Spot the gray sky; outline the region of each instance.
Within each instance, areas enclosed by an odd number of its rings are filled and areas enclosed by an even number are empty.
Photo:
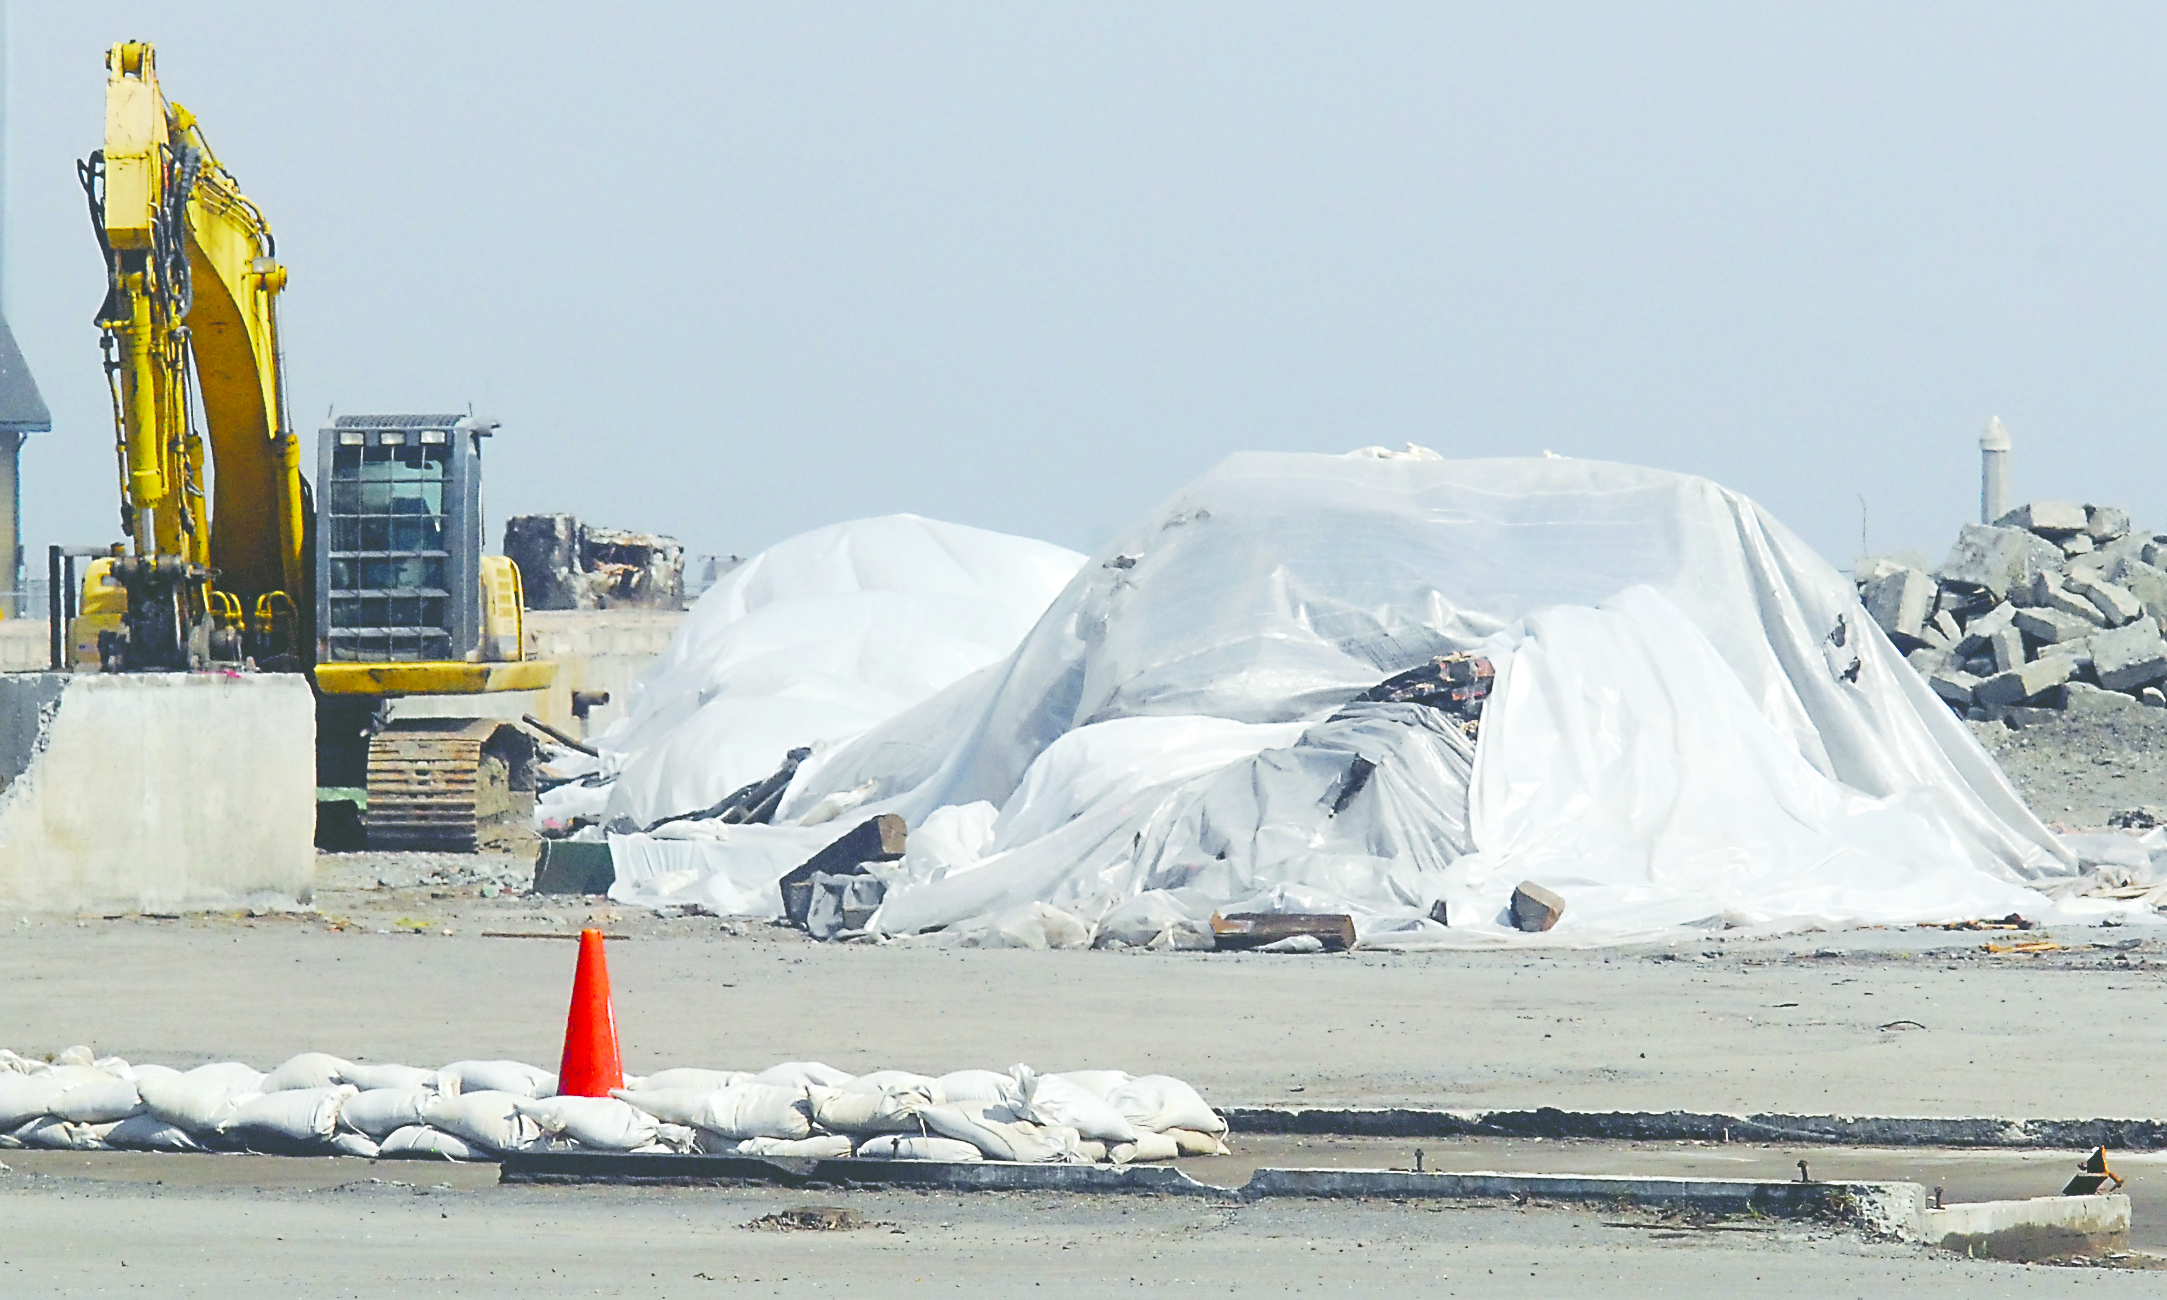
[[[25,543],[112,541],[117,489],[92,316],[103,280],[72,164],[101,143],[104,47],[135,36],[157,42],[161,76],[271,220],[293,274],[283,313],[293,406],[307,433],[326,411],[480,406],[505,421],[488,463],[490,514],[567,509],[598,523],[673,531],[695,550],[743,552],[840,518],[907,510],[1087,548],[1228,452],[1422,442],[1452,455],[1566,452],[1702,473],[1753,495],[1840,564],[1857,552],[1863,493],[1875,549],[1917,548],[1936,560],[1977,504],[1977,433],[1998,412],[2015,434],[2015,494],[2118,501],[2167,530],[2167,219],[2167,8],[2131,5],[1403,5],[280,4],[14,4],[8,310],[57,423],[25,453]]]

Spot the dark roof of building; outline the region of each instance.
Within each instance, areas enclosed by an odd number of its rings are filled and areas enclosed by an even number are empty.
[[[46,432],[52,429],[50,413],[4,316],[0,314],[0,432]]]

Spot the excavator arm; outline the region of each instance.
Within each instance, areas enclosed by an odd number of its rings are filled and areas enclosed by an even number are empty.
[[[127,612],[105,655],[130,668],[185,668],[216,659],[301,653],[311,634],[310,502],[285,401],[276,307],[287,276],[267,222],[212,152],[193,115],[161,94],[151,45],[129,41],[108,51],[105,146],[79,167],[108,270],[108,293],[98,315],[118,434],[123,528],[132,544],[110,571],[127,593]]]

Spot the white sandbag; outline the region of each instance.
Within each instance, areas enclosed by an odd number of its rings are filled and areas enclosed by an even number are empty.
[[[379,1143],[365,1135],[348,1131],[335,1132],[328,1143],[337,1154],[372,1159],[376,1158],[380,1151]]]
[[[752,1081],[754,1077],[750,1072],[680,1067],[663,1070],[642,1078],[635,1084],[631,1078],[627,1078],[627,1087],[643,1091],[656,1090],[691,1089],[705,1093],[734,1084]]]
[[[63,1081],[46,1074],[29,1075],[10,1072],[0,1074],[0,1130],[13,1130],[28,1122],[48,1116],[68,1086]]]
[[[849,1087],[833,1088],[814,1087],[807,1090],[807,1098],[814,1124],[827,1132],[861,1136],[891,1132],[916,1132],[920,1129],[914,1116],[914,1108],[934,1104],[929,1090],[922,1088],[902,1088],[885,1091],[860,1091]]]
[[[848,1082],[853,1076],[847,1072],[818,1062],[792,1062],[773,1066],[754,1075],[751,1082],[781,1087],[838,1086]]]
[[[811,1135],[810,1115],[803,1089],[752,1082],[716,1090],[708,1096],[706,1108],[696,1126],[722,1135],[743,1138],[765,1137],[781,1139],[800,1139]]]
[[[1115,1070],[1085,1070],[1063,1072],[1045,1077],[1056,1078],[1080,1088],[1103,1100],[1113,1089],[1130,1082],[1135,1077],[1126,1072]]]
[[[1083,1163],[1076,1130],[1060,1126],[1038,1125],[1016,1117],[1016,1112],[1003,1103],[966,1103],[923,1107],[916,1112],[929,1133],[972,1144],[989,1160],[1031,1163]]]
[[[260,1089],[266,1093],[327,1088],[339,1085],[351,1063],[322,1052],[305,1052],[289,1058],[266,1075]]]
[[[433,1089],[417,1087],[374,1089],[363,1091],[347,1099],[340,1108],[340,1123],[343,1128],[366,1135],[380,1141],[398,1129],[424,1123],[422,1108],[428,1100],[438,1095]]]
[[[438,1072],[438,1090],[448,1092],[504,1092],[531,1099],[556,1095],[559,1082],[555,1074],[537,1067],[510,1060],[468,1060],[444,1065]]]
[[[658,1122],[654,1117],[615,1097],[557,1097],[520,1103],[519,1112],[534,1120],[544,1134],[570,1140],[585,1148],[604,1151],[630,1152],[658,1141]]]
[[[947,1163],[980,1162],[985,1157],[973,1143],[937,1136],[913,1136],[896,1134],[871,1137],[860,1143],[855,1150],[856,1157],[870,1159],[934,1161]]]
[[[119,1078],[134,1078],[133,1071],[129,1063],[123,1058],[116,1056],[98,1058],[90,1063],[93,1067]]]
[[[936,1105],[945,1105],[972,1102],[996,1102],[1015,1103],[1021,1100],[1014,1076],[990,1070],[971,1069],[952,1072],[938,1077],[933,1083],[932,1100]]]
[[[1139,1129],[1162,1133],[1170,1128],[1183,1128],[1211,1134],[1223,1134],[1228,1130],[1225,1120],[1209,1107],[1189,1084],[1169,1076],[1153,1075],[1139,1077],[1111,1091],[1105,1100]]]
[[[717,1134],[703,1134],[700,1148],[703,1153],[749,1156],[781,1156],[824,1159],[847,1158],[853,1154],[853,1141],[849,1136],[840,1134],[821,1134],[799,1139],[757,1138],[733,1139]]]
[[[495,1152],[515,1151],[531,1145],[540,1138],[539,1124],[519,1111],[520,1104],[534,1099],[511,1093],[489,1090],[449,1096],[437,1095],[424,1101],[423,1118],[429,1127],[453,1134],[471,1144]]]
[[[1098,1164],[1108,1162],[1109,1143],[1093,1139],[1079,1138],[1077,1145],[1077,1151],[1082,1163]]]
[[[201,1137],[219,1132],[231,1119],[241,1098],[258,1094],[263,1074],[241,1063],[229,1062],[201,1066],[176,1076],[142,1079],[136,1084],[150,1115]]]
[[[811,1135],[811,1118],[803,1090],[748,1082],[702,1093],[691,1090],[613,1090],[612,1095],[666,1122],[704,1129],[732,1138],[771,1137],[790,1140]]]
[[[456,1135],[422,1125],[400,1128],[387,1136],[379,1146],[378,1157],[387,1159],[406,1158],[437,1158],[453,1160],[467,1160],[475,1158],[475,1149]]]
[[[31,1061],[8,1049],[0,1048],[0,1073],[29,1073]]]
[[[721,1089],[681,1087],[669,1088],[612,1089],[611,1096],[634,1106],[664,1122],[689,1127],[697,1127],[705,1114],[708,1098]]]
[[[393,1089],[435,1088],[437,1071],[402,1064],[349,1062],[342,1068],[340,1081],[352,1084],[364,1092]]]
[[[263,1093],[239,1102],[223,1131],[246,1139],[252,1135],[271,1135],[295,1143],[327,1143],[336,1129],[341,1103],[357,1093],[350,1084]]]
[[[1110,1159],[1117,1164],[1166,1161],[1178,1158],[1182,1153],[1178,1142],[1168,1134],[1155,1132],[1142,1132],[1133,1143],[1117,1144],[1109,1148]]]
[[[94,1065],[95,1055],[88,1045],[73,1045],[59,1052],[54,1059],[54,1065],[62,1067],[75,1066],[88,1067]]]
[[[176,1077],[182,1073],[180,1069],[158,1064],[144,1064],[132,1066],[129,1076],[139,1084],[145,1080]]]
[[[118,1124],[77,1124],[45,1116],[18,1127],[9,1135],[25,1147],[37,1149],[88,1150],[108,1150],[104,1139]]]
[[[899,1070],[880,1070],[857,1076],[838,1086],[851,1091],[878,1092],[896,1092],[921,1091],[931,1097],[935,1077]]]
[[[1083,1137],[1111,1144],[1134,1142],[1139,1132],[1119,1109],[1101,1097],[1058,1076],[1037,1076],[1020,1064],[1014,1072],[1025,1093],[1027,1108],[1033,1120],[1039,1123],[1074,1129]]]
[[[49,1114],[72,1123],[112,1123],[141,1112],[143,1107],[136,1080],[123,1078],[113,1078],[100,1082],[71,1087],[62,1092],[49,1109]]]
[[[1221,1136],[1178,1127],[1165,1130],[1162,1135],[1175,1141],[1181,1156],[1222,1156],[1231,1154],[1231,1150]]]
[[[116,1149],[189,1152],[203,1151],[205,1147],[184,1129],[165,1122],[146,1112],[131,1116],[116,1123],[105,1137],[106,1144]]]
[[[121,1077],[116,1073],[86,1063],[82,1064],[55,1064],[38,1071],[36,1076],[57,1082],[65,1089],[108,1082]]]

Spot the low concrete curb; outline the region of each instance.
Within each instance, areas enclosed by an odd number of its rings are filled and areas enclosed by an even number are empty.
[[[1039,1191],[1081,1193],[1152,1193],[1240,1200],[1285,1197],[1416,1199],[1507,1199],[1599,1202],[1606,1205],[1687,1210],[1712,1214],[1824,1219],[1903,1239],[1919,1239],[1927,1206],[1924,1188],[1914,1183],[1808,1183],[1649,1177],[1326,1169],[1257,1169],[1243,1187],[1227,1188],[1201,1183],[1174,1167],[794,1159],[662,1154],[631,1155],[585,1152],[511,1152],[501,1158],[500,1179],[506,1183],[662,1185],[721,1185],[749,1183],[795,1187],[924,1187],[955,1191]]]
[[[1403,1137],[1493,1136],[1597,1139],[1615,1141],[1779,1141],[1797,1143],[1968,1148],[2167,1149],[2167,1121],[2114,1119],[2058,1120],[1991,1118],[1918,1118],[1775,1114],[1734,1115],[1693,1112],[1583,1112],[1546,1108],[1527,1110],[1457,1110],[1406,1108],[1314,1108],[1232,1107],[1221,1110],[1234,1132]]]
[[[1920,1236],[1927,1243],[1972,1256],[2013,1260],[2033,1260],[2106,1253],[2124,1246],[2131,1223],[2131,1201],[2126,1194],[2049,1197],[1952,1205],[1924,1210]]]

